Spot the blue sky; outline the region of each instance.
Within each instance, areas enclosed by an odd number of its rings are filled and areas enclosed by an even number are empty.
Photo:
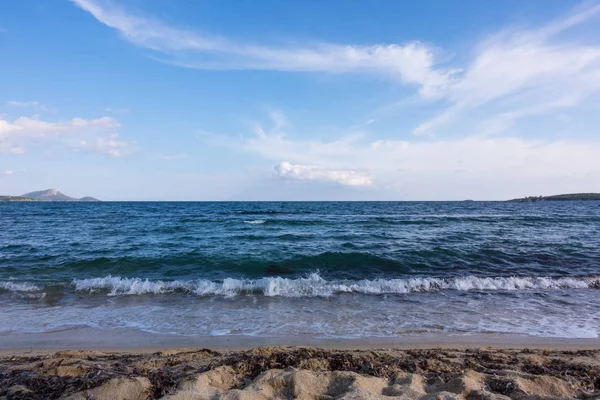
[[[73,196],[91,195],[106,200],[426,200],[505,199],[519,196],[573,192],[600,192],[600,2],[540,1],[330,1],[8,0],[0,6],[0,194],[17,194],[53,187]]]

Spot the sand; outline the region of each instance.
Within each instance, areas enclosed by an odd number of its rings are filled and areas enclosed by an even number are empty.
[[[95,350],[69,350],[57,352],[3,353],[0,357],[0,399],[161,399],[177,400],[208,399],[463,399],[547,399],[600,398],[600,350],[475,348],[471,349],[408,349],[388,348],[366,349],[325,349],[287,346],[283,347],[262,347],[232,351],[217,351],[206,349],[175,349],[152,352],[131,350],[114,352]]]

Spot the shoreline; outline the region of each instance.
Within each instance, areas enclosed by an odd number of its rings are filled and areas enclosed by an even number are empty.
[[[180,335],[151,333],[134,329],[116,329],[106,330],[84,327],[66,329],[41,333],[0,333],[0,355],[26,353],[45,354],[63,350],[83,349],[116,352],[133,352],[138,353],[187,348],[207,348],[219,351],[241,351],[263,346],[307,346],[335,350],[365,350],[386,348],[403,349],[461,349],[489,347],[495,349],[548,349],[561,350],[600,349],[600,338],[563,338],[492,334],[482,335],[442,335],[438,334],[390,337],[336,338],[323,338],[311,336],[279,337],[263,337],[236,335],[206,336],[184,336]]]

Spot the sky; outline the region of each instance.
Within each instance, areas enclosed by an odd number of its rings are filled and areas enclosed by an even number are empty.
[[[533,195],[600,191],[600,1],[534,0],[397,1],[393,0],[259,0],[4,0],[0,5],[0,195],[55,188],[73,197],[91,196],[106,200],[500,200]]]

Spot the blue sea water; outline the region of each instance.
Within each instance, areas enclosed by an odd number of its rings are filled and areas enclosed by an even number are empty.
[[[381,338],[439,334],[458,335],[489,334],[576,338],[597,338],[600,330],[600,201],[526,202],[316,202],[0,203],[0,333],[47,332],[83,326],[109,330],[127,328],[171,335],[209,336],[242,335],[258,337]]]

